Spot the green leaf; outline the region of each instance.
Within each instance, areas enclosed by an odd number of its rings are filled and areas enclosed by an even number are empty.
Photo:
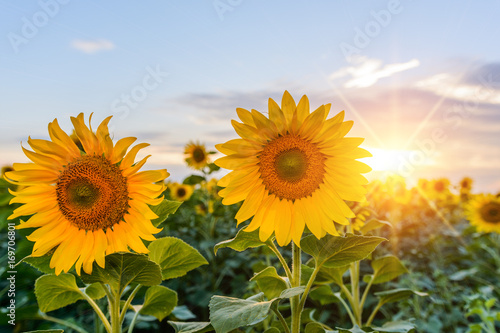
[[[328,330],[325,326],[320,323],[316,322],[310,322],[312,323],[308,323],[305,328],[305,333],[338,333],[338,331],[336,331]]]
[[[149,255],[150,259],[158,264],[161,268],[161,273],[163,280],[175,278],[183,276],[188,272],[202,265],[208,264],[207,260],[194,248],[180,239],[173,237],[164,237],[154,241],[147,247],[150,251]]]
[[[340,267],[345,266],[353,262],[361,260],[367,257],[381,242],[385,240],[384,238],[372,236],[361,236],[349,234],[345,237],[341,237],[328,235],[319,240],[313,235],[308,235],[301,240],[301,247],[303,251],[314,257],[317,266],[334,267]]]
[[[454,281],[461,281],[474,275],[479,271],[477,267],[471,267],[473,268],[461,270],[454,273],[449,276],[449,280]]]
[[[210,163],[209,165],[208,163],[209,173],[215,172],[220,170],[220,167],[213,163]]]
[[[16,265],[16,266],[23,262],[28,264],[35,268],[41,272],[47,274],[55,274],[55,268],[50,268],[50,261],[52,257],[51,255],[47,255],[36,257],[29,255],[20,260]]]
[[[196,316],[184,305],[180,306],[177,306],[173,309],[172,314],[176,318],[182,320],[187,320],[196,318]]]
[[[210,301],[209,305],[210,313],[210,321],[212,325],[217,333],[226,333],[240,327],[258,323],[266,318],[273,302],[274,301],[257,302],[252,300],[248,300],[229,297],[217,296],[213,296]]]
[[[360,230],[361,234],[365,235],[371,231],[386,226],[392,228],[392,224],[390,222],[377,219],[370,219],[370,220],[366,222]]]
[[[392,280],[402,274],[408,273],[408,271],[398,258],[392,255],[388,255],[374,260],[371,263],[374,273],[373,284],[378,284],[387,282]]]
[[[320,284],[327,284],[334,283],[338,285],[344,284],[343,283],[343,277],[344,273],[348,270],[349,266],[335,267],[327,267],[323,266],[318,273],[318,274],[316,278],[315,283]]]
[[[305,290],[305,286],[298,286],[300,287],[296,287],[283,290],[280,295],[277,299],[282,299],[289,298],[302,294]]]
[[[176,292],[166,287],[160,285],[158,286],[152,286],[147,289],[143,306],[139,311],[140,314],[146,315],[150,315],[156,317],[160,321],[161,321],[172,312],[176,305],[178,300]]]
[[[159,205],[154,206],[150,206],[150,208],[158,217],[157,219],[151,220],[152,224],[156,227],[165,221],[169,215],[175,213],[180,205],[183,203],[181,202],[164,199]]]
[[[280,333],[280,330],[275,327],[270,327],[270,328],[264,331],[264,333]]]
[[[336,301],[335,296],[330,286],[326,285],[322,285],[314,289],[310,292],[310,298],[313,300],[320,302],[321,305],[325,305],[333,303],[337,302]]]
[[[192,185],[200,184],[201,183],[206,180],[205,177],[197,175],[191,175],[184,179],[183,184]]]
[[[240,229],[237,234],[235,238],[229,240],[223,241],[215,245],[214,249],[215,255],[220,248],[226,248],[228,247],[239,252],[243,251],[249,248],[254,248],[259,247],[267,243],[260,241],[258,229],[252,232],[244,232],[245,228]]]
[[[376,331],[380,332],[397,333],[406,333],[411,331],[415,329],[415,325],[413,323],[406,321],[391,321],[393,322],[389,322],[385,323],[382,327],[371,327]]]
[[[410,289],[402,288],[398,288],[400,289],[395,289],[386,291],[378,292],[374,293],[374,295],[378,297],[381,304],[391,303],[405,299],[412,295],[425,296],[429,295],[427,293],[415,291]]]
[[[40,310],[44,312],[52,311],[73,303],[84,298],[76,283],[75,276],[71,274],[64,273],[57,276],[52,274],[48,275],[44,275],[38,278],[35,283],[35,293]]]
[[[304,264],[302,264],[301,267],[301,285],[307,285],[307,283],[309,280],[314,270],[313,268],[308,266]]]
[[[105,268],[102,268],[95,263],[93,265],[93,269],[92,274],[82,273],[81,278],[84,283],[89,284],[98,282],[108,284],[113,290],[121,295],[125,287],[130,284],[135,283],[150,286],[160,284],[162,280],[160,267],[155,262],[150,260],[147,256],[133,253],[116,253],[105,256]]]
[[[106,294],[106,293],[103,286],[99,283],[95,283],[89,285],[85,288],[83,290],[87,295],[93,299],[99,299],[107,295]]]
[[[174,328],[175,332],[176,333],[201,333],[206,332],[213,331],[213,328],[210,322],[182,322],[168,321],[169,324]]]
[[[257,285],[258,285],[260,290],[264,292],[265,296],[269,299],[273,298],[278,297],[283,290],[287,289],[287,285],[284,278],[278,275],[275,267],[271,266],[255,274],[249,281],[256,281]]]

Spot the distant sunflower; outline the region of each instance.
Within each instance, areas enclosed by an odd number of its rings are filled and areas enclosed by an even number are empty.
[[[205,145],[198,143],[200,142],[193,143],[195,142],[189,142],[185,147],[184,153],[186,156],[185,160],[188,165],[193,168],[199,170],[203,169],[209,163],[208,153],[206,150]]]
[[[232,124],[240,138],[215,146],[219,151],[227,155],[214,162],[219,166],[233,171],[219,180],[218,185],[225,188],[218,192],[223,198],[223,204],[229,205],[245,200],[235,217],[239,225],[253,216],[252,221],[245,230],[252,231],[259,228],[260,240],[265,241],[274,233],[279,246],[287,245],[292,239],[298,246],[305,226],[319,239],[327,233],[338,235],[333,221],[343,225],[348,225],[348,218],[356,217],[343,200],[364,201],[366,190],[363,186],[368,182],[360,173],[370,172],[371,168],[355,159],[372,155],[358,146],[365,140],[361,138],[343,138],[353,125],[352,121],[343,122],[344,111],[332,118],[326,120],[331,104],[321,106],[310,114],[308,97],[304,95],[297,105],[290,94],[285,90],[280,108],[274,100],[269,99],[269,119],[256,110],[249,111],[238,108],[237,113],[242,123],[233,120]]]
[[[461,197],[462,201],[466,201],[470,198],[471,194],[473,180],[469,177],[464,177],[460,182],[460,199]]]
[[[184,201],[188,200],[191,196],[193,194],[194,190],[193,186],[184,184],[174,183],[172,183],[168,185],[168,186],[170,190],[170,195],[173,200],[180,201]]]
[[[160,195],[165,187],[154,183],[165,179],[170,174],[165,170],[145,171],[137,172],[145,163],[149,156],[134,164],[134,160],[139,150],[149,145],[145,143],[139,144],[127,151],[136,138],[129,137],[118,140],[114,146],[109,134],[107,125],[111,117],[106,118],[98,127],[95,133],[85,125],[82,113],[71,119],[83,150],[79,149],[73,140],[60,128],[56,118],[48,127],[51,141],[29,138],[28,143],[34,151],[23,148],[24,153],[34,163],[14,163],[13,167],[15,171],[7,172],[5,178],[14,184],[25,185],[24,189],[11,193],[15,196],[10,203],[23,203],[9,218],[32,215],[26,222],[22,222],[17,228],[38,228],[26,238],[34,242],[32,256],[41,256],[56,248],[52,255],[50,267],[55,269],[56,274],[69,271],[74,264],[79,275],[82,267],[86,273],[91,273],[94,260],[101,267],[105,266],[104,256],[115,252],[132,250],[139,253],[148,253],[141,239],[154,241],[154,234],[162,230],[152,226],[151,220],[158,217],[147,205],[158,205],[163,199]]]
[[[434,180],[433,180],[430,186],[429,194],[430,198],[434,199],[443,200],[447,198],[449,193],[450,193],[449,187],[450,185],[450,181],[446,178],[442,178]]]
[[[490,194],[484,195],[484,194],[476,197],[467,204],[465,213],[471,224],[477,227],[478,231],[485,232],[493,232],[500,233],[500,198]]]

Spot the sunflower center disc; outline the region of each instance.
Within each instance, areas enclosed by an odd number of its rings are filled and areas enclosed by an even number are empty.
[[[293,182],[299,181],[304,175],[307,169],[307,158],[305,154],[301,151],[297,149],[293,149],[293,150],[282,152],[276,159],[275,165],[276,171],[279,177],[286,181]]]
[[[287,134],[279,137],[267,143],[259,157],[260,165],[260,177],[267,190],[281,199],[295,200],[309,196],[318,189],[323,180],[325,172],[325,168],[324,164],[325,158],[318,148],[315,144],[296,135]]]
[[[177,191],[177,196],[181,198],[185,196],[186,194],[186,190],[183,188],[179,188]]]
[[[104,230],[121,221],[128,207],[128,192],[126,179],[116,165],[112,165],[108,160],[100,156],[82,156],[67,165],[58,178],[56,186],[56,191],[59,208],[64,216],[73,224],[81,229],[94,231],[100,229]]]
[[[192,153],[193,158],[195,162],[199,163],[203,161],[205,159],[205,155],[204,151],[200,148],[195,148]]]
[[[434,184],[434,188],[437,192],[441,192],[445,190],[444,189],[445,187],[443,182],[442,181],[438,181]]]
[[[500,204],[496,203],[488,203],[481,208],[480,213],[484,221],[491,223],[500,223]]]

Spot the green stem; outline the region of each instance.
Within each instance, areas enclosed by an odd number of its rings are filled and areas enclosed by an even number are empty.
[[[62,319],[60,319],[46,315],[47,314],[42,313],[42,318],[45,320],[53,322],[59,324],[63,325],[72,329],[78,332],[83,333],[88,333],[86,330],[72,323]]]
[[[354,326],[356,322],[356,320],[351,310],[347,304],[342,297],[337,298],[339,299],[341,303],[344,307],[350,318],[352,325]]]
[[[276,246],[273,240],[271,240],[266,242],[266,243],[269,248],[278,258],[285,271],[287,277],[289,281],[289,286],[290,288],[293,279],[292,272],[291,272],[289,267],[284,258]]]
[[[341,289],[346,296],[351,307],[352,311],[351,313],[354,315],[351,319],[353,325],[356,325],[357,323],[356,319],[358,315],[357,310],[358,312],[358,308],[355,306],[353,297],[347,287],[342,283],[343,284],[339,285]]]
[[[293,252],[292,261],[292,279],[291,281],[292,287],[300,287],[301,271],[301,249],[297,245],[292,242],[292,254]],[[298,295],[291,298],[292,322],[291,329],[291,333],[300,333],[301,308],[299,308],[300,296]]]
[[[381,308],[382,304],[383,303],[379,302],[371,314],[367,322],[366,321],[366,326],[370,326],[372,322],[375,317],[376,314],[380,308]]]
[[[360,308],[359,287],[359,262],[355,262],[350,265],[350,268],[351,286],[353,303],[352,304],[354,311],[355,309],[357,325],[361,326],[361,319],[362,309]]]
[[[361,300],[360,305],[359,307],[361,312],[362,312],[367,296],[374,280],[374,277],[373,274],[370,280],[364,290]]]
[[[272,307],[273,312],[275,313],[282,325],[285,331],[285,333],[290,333],[290,330],[284,318],[281,314],[277,308]]]
[[[82,291],[80,291],[80,293],[87,301],[92,307],[96,313],[99,317],[105,328],[108,333],[111,333],[111,325],[102,311],[92,298]]]
[[[127,333],[132,333],[139,313],[139,311],[137,310],[134,315],[134,317],[133,317],[128,329]]]
[[[302,295],[300,299],[298,312],[301,313],[302,311],[309,292],[316,277],[320,269],[320,267],[316,266],[307,284],[303,294]]]
[[[121,311],[119,319],[120,325],[122,325],[127,311],[133,299],[139,290],[142,286],[141,284],[138,284],[135,288],[131,293],[127,299]]]
[[[120,313],[120,296],[117,291],[114,295],[113,294],[114,298],[113,302],[111,302],[110,314],[111,318],[112,333],[120,333],[122,332],[121,328]]]

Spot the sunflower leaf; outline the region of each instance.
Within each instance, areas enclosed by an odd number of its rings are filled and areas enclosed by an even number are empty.
[[[158,264],[150,260],[147,256],[133,253],[116,253],[105,256],[105,268],[102,268],[95,263],[93,265],[93,269],[92,274],[82,273],[81,278],[84,283],[89,284],[98,282],[107,284],[116,292],[121,294],[126,286],[132,283],[141,284],[147,286],[157,285],[161,283],[161,270]]]
[[[372,218],[363,225],[360,230],[361,234],[365,235],[369,232],[382,227],[385,226],[392,228],[392,224],[389,222],[373,218]]]
[[[338,267],[325,267],[323,266],[318,273],[315,283],[320,284],[329,284],[333,282],[334,283],[338,285],[344,284],[343,283],[343,276],[349,267],[347,264],[346,266]]]
[[[44,312],[52,311],[66,306],[84,298],[76,283],[75,275],[63,273],[64,274],[56,275],[52,274],[44,275],[37,279],[35,283],[35,293],[40,310]]]
[[[259,239],[259,234],[258,230],[250,232],[244,232],[246,227],[240,229],[235,237],[235,238],[220,242],[214,246],[214,251],[216,255],[219,249],[228,247],[239,252],[243,251],[249,248],[253,248],[262,246],[267,244]]]
[[[249,281],[253,281],[255,280],[260,290],[264,292],[265,296],[269,299],[271,299],[279,296],[281,292],[287,288],[287,285],[284,278],[278,275],[275,267],[271,266],[266,268],[253,276]]]
[[[412,295],[423,296],[427,296],[428,294],[424,292],[420,292],[405,288],[400,288],[396,289],[374,293],[374,295],[379,298],[379,303],[383,304],[395,302],[405,299]]]
[[[213,296],[210,301],[209,305],[210,313],[210,320],[216,332],[221,333],[226,333],[240,327],[258,323],[265,319],[268,315],[274,300],[259,302],[252,300],[220,296]]]
[[[50,261],[52,257],[51,255],[47,255],[36,257],[34,257],[30,255],[28,255],[19,261],[16,265],[16,266],[23,262],[26,263],[35,268],[41,272],[47,274],[54,274],[55,272],[55,268],[50,268]]]
[[[341,237],[328,235],[318,240],[314,235],[308,235],[301,240],[301,247],[303,251],[311,255],[315,260],[317,266],[334,267],[340,267],[345,266],[353,262],[361,260],[367,257],[380,243],[386,239],[380,237],[370,236],[364,236],[349,234],[345,237]]]
[[[179,207],[182,203],[182,202],[164,199],[161,203],[156,206],[152,206],[150,207],[153,212],[159,217],[157,219],[151,220],[152,224],[156,227],[165,221],[169,215],[175,213]]]
[[[338,331],[335,331],[329,330],[322,324],[318,322],[311,322],[307,324],[305,329],[305,333],[338,333]]]
[[[107,294],[106,293],[103,286],[99,283],[93,283],[95,284],[88,285],[83,291],[89,296],[93,299],[99,299],[105,296]]]
[[[184,179],[183,184],[190,185],[194,185],[199,184],[206,180],[205,177],[197,175],[191,175]]]
[[[175,332],[176,333],[200,333],[212,331],[214,330],[210,322],[182,322],[168,321],[169,324],[174,328]]]
[[[372,284],[378,284],[390,281],[395,278],[404,273],[408,273],[408,271],[398,258],[392,255],[388,255],[374,260],[370,263],[374,271]]]
[[[148,247],[149,251],[149,258],[160,266],[163,280],[175,278],[183,276],[188,272],[202,265],[208,264],[207,260],[195,249],[180,239],[173,237],[165,237],[153,241]]]
[[[139,311],[140,314],[147,315],[151,315],[155,317],[160,321],[161,321],[172,312],[176,305],[178,300],[176,292],[166,287],[159,285],[155,286],[152,286],[147,289],[143,306]]]

